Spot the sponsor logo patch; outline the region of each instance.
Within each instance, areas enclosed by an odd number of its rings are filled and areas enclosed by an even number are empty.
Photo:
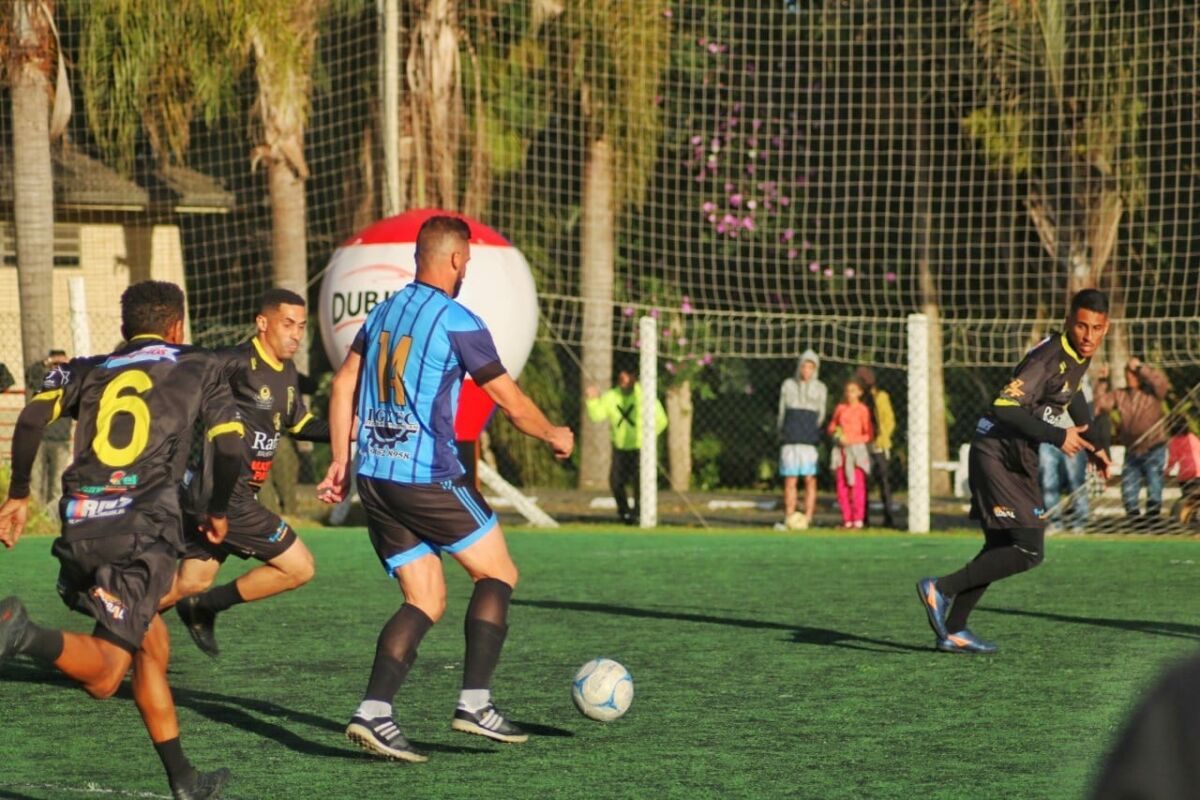
[[[1016,517],[1015,510],[1009,507],[997,505],[992,508],[992,515],[998,519],[1015,519]]]
[[[136,351],[118,356],[110,356],[102,365],[107,368],[116,368],[138,363],[167,360],[176,362],[179,351],[171,346],[155,344],[143,347]]]
[[[121,600],[103,588],[95,585],[90,591],[91,596],[99,601],[104,606],[106,613],[115,620],[122,621],[126,619],[128,612],[126,607]]]
[[[282,521],[281,521],[274,532],[268,539],[269,542],[274,543],[280,541],[284,536],[287,530],[287,523]]]
[[[109,498],[80,495],[68,501],[65,511],[66,521],[71,524],[92,519],[114,517],[123,515],[133,503],[133,498],[126,495]]]
[[[1017,399],[1024,396],[1023,388],[1024,381],[1020,379],[1014,379],[1007,384],[1001,392],[1001,396]]]
[[[273,404],[273,398],[269,385],[264,385],[259,388],[255,401],[255,404],[259,409],[268,410],[272,408]]]
[[[72,375],[65,365],[58,364],[52,367],[46,374],[43,379],[41,390],[44,391],[53,390],[62,388],[69,384]]]
[[[138,476],[134,474],[127,474],[121,470],[111,473],[108,484],[102,485],[81,486],[79,492],[89,495],[100,494],[120,494],[136,487],[138,483]]]

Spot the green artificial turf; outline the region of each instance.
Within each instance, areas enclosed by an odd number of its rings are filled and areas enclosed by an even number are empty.
[[[1164,666],[1199,649],[1200,541],[1052,539],[1044,567],[993,586],[972,619],[973,629],[1002,646],[993,658],[938,654],[913,588],[916,578],[954,570],[978,548],[977,536],[778,534],[745,531],[644,533],[598,529],[509,533],[510,545],[523,574],[510,615],[510,636],[494,683],[499,706],[537,734],[526,745],[506,746],[448,730],[462,671],[461,619],[470,589],[459,567],[447,561],[450,600],[445,620],[430,633],[397,704],[397,721],[432,758],[421,766],[378,761],[348,744],[341,732],[365,685],[378,630],[400,602],[396,585],[384,577],[362,529],[302,532],[319,564],[314,582],[294,593],[230,610],[217,623],[223,654],[215,661],[197,651],[172,614],[172,669],[185,750],[199,768],[232,767],[229,798],[902,798],[1080,798],[1131,705]],[[167,797],[166,780],[128,693],[97,703],[49,670],[20,657],[0,667],[0,798]],[[0,595],[19,594],[39,622],[87,631],[90,623],[64,609],[53,590],[56,567],[46,538],[25,538],[12,552],[0,552]],[[629,715],[608,725],[583,718],[570,704],[570,677],[582,663],[600,654],[620,660],[634,674],[636,697]],[[218,580],[230,580],[249,565],[233,560]]]

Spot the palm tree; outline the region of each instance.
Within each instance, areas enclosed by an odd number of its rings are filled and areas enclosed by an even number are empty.
[[[54,0],[12,0],[0,16],[0,60],[11,97],[14,225],[16,240],[23,362],[26,367],[41,360],[51,346],[53,313],[52,287],[54,206],[51,142],[63,134],[70,114],[70,95],[53,17],[55,9]]]
[[[1109,290],[1112,317],[1123,317],[1124,302],[1115,271],[1107,268],[1115,249],[1122,220],[1142,199],[1147,191],[1142,165],[1133,148],[1139,142],[1143,102],[1138,93],[1138,34],[1117,20],[1128,13],[1115,14],[1104,4],[1077,4],[1062,0],[1037,0],[1015,3],[1004,0],[973,0],[971,28],[977,53],[983,57],[985,72],[984,103],[963,120],[968,134],[983,146],[992,165],[1024,180],[1025,206],[1045,251],[1065,271],[1067,295],[1090,285]],[[1129,353],[1125,330],[1116,325],[1109,338],[1109,359],[1118,371]]]
[[[670,30],[659,6],[639,0],[575,0],[565,17],[572,33],[570,70],[583,119],[585,148],[583,176],[580,298],[583,305],[582,340],[582,369],[585,383],[607,384],[612,372],[612,339],[615,261],[615,232],[617,216],[627,206],[640,204],[656,158],[662,124],[658,96],[663,75],[668,65]],[[607,426],[591,422],[581,411],[580,487],[597,487],[606,483],[610,454]]]

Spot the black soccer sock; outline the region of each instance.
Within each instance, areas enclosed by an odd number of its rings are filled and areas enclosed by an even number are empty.
[[[200,595],[196,607],[201,610],[215,614],[223,611],[235,605],[246,602],[238,590],[236,581],[210,589]]]
[[[64,645],[63,633],[59,630],[44,628],[29,621],[17,651],[43,662],[54,663],[62,653]]]
[[[434,623],[421,609],[409,604],[404,604],[385,625],[380,634],[371,674],[364,699],[391,704],[415,660],[420,642]]]
[[[183,752],[179,736],[160,743],[153,744],[166,770],[170,784],[174,787],[192,776],[196,772]]]
[[[956,596],[970,589],[986,585],[1030,568],[1027,555],[1015,546],[1008,546],[983,551],[972,561],[958,571],[937,579],[937,588],[942,594]]]
[[[951,609],[946,621],[947,632],[957,633],[967,628],[967,620],[970,614],[989,586],[986,584],[966,590],[955,595]]]
[[[466,690],[477,689],[488,689],[507,634],[507,612],[513,589],[506,583],[497,579],[487,578],[477,582],[464,621],[466,648],[462,688]]]

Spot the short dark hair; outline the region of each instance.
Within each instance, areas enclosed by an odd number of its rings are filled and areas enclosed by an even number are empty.
[[[439,215],[428,218],[421,226],[417,235],[416,248],[416,258],[419,266],[423,264],[423,253],[434,253],[440,250],[442,245],[448,239],[456,240],[455,244],[464,245],[470,244],[471,232],[468,224],[463,218],[446,215]]]
[[[65,357],[67,354],[65,350],[59,349],[51,349],[48,353],[48,357],[53,357],[60,356]]]
[[[1098,313],[1107,314],[1109,310],[1108,298],[1105,293],[1097,289],[1091,288],[1078,291],[1072,298],[1068,314],[1073,314],[1080,308]]]
[[[261,296],[258,314],[264,314],[269,311],[277,309],[284,304],[304,307],[307,301],[300,295],[288,289],[275,287],[268,289]]]
[[[122,334],[127,340],[139,335],[148,334],[165,336],[172,325],[185,317],[185,298],[182,289],[173,283],[163,281],[147,280],[129,286],[121,296]]]

